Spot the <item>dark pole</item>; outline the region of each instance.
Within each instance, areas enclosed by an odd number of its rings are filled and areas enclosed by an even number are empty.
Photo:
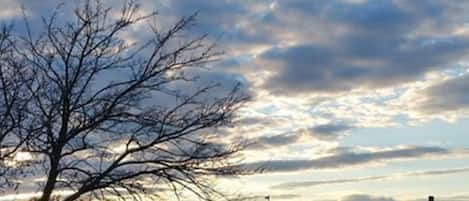
[[[434,201],[434,196],[429,196],[428,199],[428,201]]]

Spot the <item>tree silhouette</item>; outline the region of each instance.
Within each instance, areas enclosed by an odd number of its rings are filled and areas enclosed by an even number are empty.
[[[217,140],[216,127],[231,125],[235,113],[247,99],[238,85],[223,94],[215,94],[219,84],[199,85],[193,72],[216,59],[219,55],[214,46],[205,36],[191,37],[184,33],[194,24],[195,15],[182,18],[167,29],[161,30],[147,22],[157,19],[156,13],[141,14],[138,4],[132,1],[126,2],[119,11],[104,6],[101,1],[86,1],[74,11],[72,21],[59,24],[60,5],[49,18],[44,18],[43,33],[31,29],[29,20],[25,17],[27,28],[25,36],[4,34],[0,42],[2,63],[0,73],[2,98],[0,143],[4,138],[1,150],[10,150],[0,155],[11,159],[14,154],[28,153],[28,162],[23,165],[19,162],[9,165],[5,162],[4,166],[28,175],[43,175],[45,179],[37,181],[41,191],[40,201],[55,199],[70,201],[85,198],[104,199],[108,196],[116,196],[124,199],[138,199],[146,195],[157,195],[162,191],[171,191],[178,197],[183,192],[190,192],[199,198],[207,200],[223,194],[210,186],[211,178],[221,175],[235,175],[245,173],[235,165],[233,158],[245,146],[242,142],[226,145]],[[130,28],[147,24],[153,35],[148,41],[129,42],[124,35]],[[54,197],[58,191],[69,192],[61,197]]]
[[[11,163],[20,147],[24,144],[28,136],[23,133],[24,129],[21,129],[25,124],[26,105],[29,98],[24,91],[25,91],[25,84],[31,77],[21,77],[15,72],[25,70],[21,67],[16,68],[11,65],[10,61],[14,54],[14,49],[11,43],[11,27],[3,27],[0,33],[0,94],[1,92],[0,99],[0,187],[11,185],[10,179],[14,179],[10,173],[15,172],[12,167],[17,166],[21,162]]]

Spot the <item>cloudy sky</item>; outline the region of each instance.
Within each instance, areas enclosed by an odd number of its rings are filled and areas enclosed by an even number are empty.
[[[225,53],[222,60],[214,64],[202,77],[206,80],[227,83],[241,82],[254,98],[241,112],[238,126],[226,130],[227,135],[237,135],[256,142],[245,151],[244,162],[247,168],[265,168],[264,173],[237,178],[222,179],[219,184],[234,192],[241,192],[262,200],[268,193],[272,200],[313,201],[337,200],[350,201],[389,201],[420,200],[431,194],[442,200],[464,201],[469,199],[467,178],[469,178],[469,60],[469,1],[335,0],[140,0],[143,11],[159,10],[157,23],[163,27],[178,18],[198,11],[198,25],[190,30],[194,35],[208,33],[211,40],[216,40]],[[25,6],[27,15],[34,21],[49,14],[58,1],[1,0],[0,17],[3,22],[21,22],[20,5]],[[129,38],[147,37],[138,28],[129,31]]]

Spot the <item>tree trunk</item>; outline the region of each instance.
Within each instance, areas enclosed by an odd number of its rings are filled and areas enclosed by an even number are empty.
[[[42,192],[42,194],[38,201],[49,201],[53,191],[55,187],[55,184],[57,180],[58,174],[58,160],[52,160],[51,165],[51,167],[48,175],[46,184]]]

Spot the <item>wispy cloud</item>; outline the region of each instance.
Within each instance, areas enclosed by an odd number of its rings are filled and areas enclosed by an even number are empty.
[[[250,170],[263,170],[263,172],[286,172],[316,169],[322,169],[341,168],[372,163],[382,163],[394,160],[403,159],[417,159],[429,156],[450,156],[456,154],[467,154],[467,150],[453,150],[440,147],[405,147],[403,148],[396,148],[388,150],[371,151],[367,152],[345,151],[329,156],[311,160],[281,160],[261,161],[244,164],[243,167]]]
[[[433,176],[440,175],[453,174],[469,172],[469,167],[463,167],[465,168],[460,168],[440,170],[435,170],[423,171],[404,173],[389,175],[381,176],[377,176],[363,177],[343,179],[323,180],[310,181],[296,182],[289,182],[271,186],[272,189],[276,189],[291,190],[298,188],[310,187],[317,186],[333,184],[354,183],[368,181],[384,180],[398,178],[406,177],[425,176]]]
[[[344,135],[348,131],[354,128],[354,127],[345,123],[328,123],[314,126],[310,128],[303,129],[299,129],[290,133],[286,133],[270,136],[263,136],[252,139],[253,144],[247,148],[251,149],[259,149],[278,148],[283,146],[292,145],[296,143],[307,141],[333,141]]]

